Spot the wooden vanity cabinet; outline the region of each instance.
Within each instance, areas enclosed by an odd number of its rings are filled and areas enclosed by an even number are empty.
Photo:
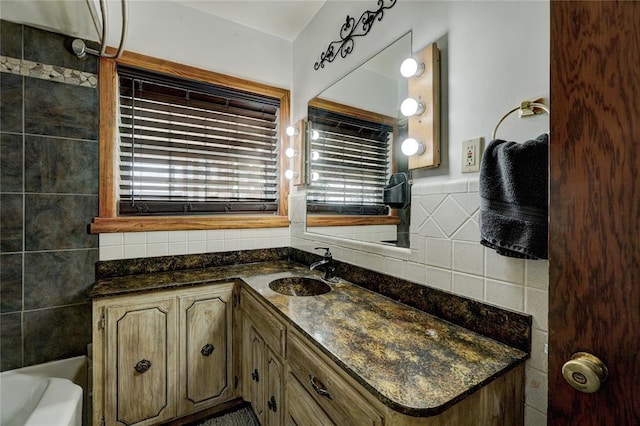
[[[243,316],[242,368],[244,399],[250,402],[254,412],[262,425],[269,426],[283,425],[285,408],[283,404],[284,387],[283,378],[283,359],[286,331],[285,326],[259,302],[244,291],[241,296],[241,304]]]
[[[125,296],[109,297],[95,300],[93,304],[93,425],[154,425],[214,406],[237,396],[233,382],[232,325],[233,308],[232,303],[233,283],[229,283]]]

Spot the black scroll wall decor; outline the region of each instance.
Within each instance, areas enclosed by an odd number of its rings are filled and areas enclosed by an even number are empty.
[[[352,17],[347,15],[346,20],[340,30],[340,40],[332,41],[321,55],[320,60],[314,63],[314,71],[324,67],[326,63],[332,63],[339,54],[343,59],[352,52],[355,43],[354,39],[368,34],[376,20],[381,21],[384,14],[384,10],[392,8],[396,4],[397,0],[377,0],[378,9],[374,11],[365,11],[357,21]]]

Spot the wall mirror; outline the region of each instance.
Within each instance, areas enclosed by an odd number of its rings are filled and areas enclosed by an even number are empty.
[[[308,102],[307,158],[309,167],[309,183],[307,189],[307,232],[334,237],[409,248],[410,204],[407,159],[400,151],[400,141],[406,137],[408,120],[399,113],[399,105],[407,95],[407,80],[400,75],[400,63],[411,55],[411,33],[408,33]]]

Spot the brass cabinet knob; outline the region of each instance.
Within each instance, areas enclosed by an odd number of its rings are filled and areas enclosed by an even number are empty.
[[[572,358],[563,365],[562,370],[563,376],[569,384],[580,392],[591,393],[598,391],[601,385],[608,378],[608,369],[600,359],[595,356],[585,352],[579,352],[572,355]]]

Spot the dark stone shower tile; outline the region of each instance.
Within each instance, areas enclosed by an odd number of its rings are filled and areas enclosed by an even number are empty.
[[[77,356],[86,355],[87,344],[91,342],[91,304],[86,304],[58,308],[24,312],[24,362],[26,366]]]
[[[9,21],[1,20],[0,23],[0,55],[10,57],[21,59],[22,57],[22,44],[23,26]]]
[[[98,94],[97,89],[32,78],[26,78],[25,83],[25,133],[81,139],[98,140]]]
[[[98,65],[98,60],[96,56],[88,55],[82,59],[77,58],[67,47],[74,37],[59,34],[27,26],[24,26],[24,59],[45,64],[54,65],[76,70],[93,73],[97,73]],[[78,7],[84,7],[84,4]]]
[[[21,313],[13,313],[9,314],[4,314],[0,315],[0,371],[4,371],[22,367],[22,315]]]
[[[0,252],[6,253],[9,252],[17,252],[22,251],[23,241],[23,194],[0,194]]]
[[[31,251],[98,247],[98,240],[97,235],[89,234],[87,226],[98,213],[98,197],[91,195],[49,195],[27,194],[25,201],[25,251]]]
[[[91,141],[81,141],[32,136],[27,136],[25,140],[25,192],[50,193],[98,194],[98,143]]]
[[[25,253],[24,290],[25,297],[24,308],[26,310],[90,302],[88,294],[95,280],[95,263],[99,260],[98,249],[83,250]]]
[[[23,192],[23,150],[22,135],[16,134],[0,133],[0,192]]]
[[[0,313],[6,313],[20,311],[22,310],[22,254],[2,254],[0,257]]]
[[[23,92],[22,88],[23,78],[22,76],[5,73],[0,74],[0,131],[5,132],[22,133],[23,125]]]

